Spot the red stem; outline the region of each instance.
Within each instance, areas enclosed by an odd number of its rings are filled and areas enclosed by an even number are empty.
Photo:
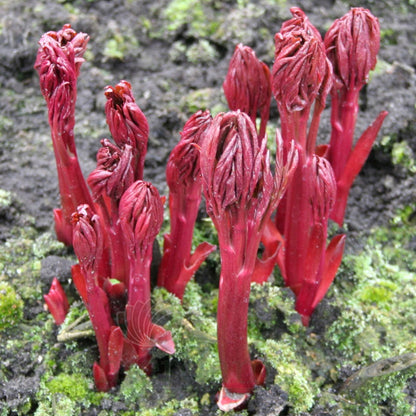
[[[64,215],[64,219],[67,224],[71,224],[71,216],[78,206],[82,204],[87,204],[94,210],[94,205],[85,180],[80,167],[77,156],[73,130],[75,122],[75,117],[76,85],[66,95],[63,89],[68,87],[64,85],[60,85],[48,103],[49,121],[56,162],[62,209]],[[66,244],[72,244],[72,237],[68,236]],[[71,103],[66,102],[69,96],[71,100]]]
[[[223,380],[223,386],[232,393],[250,393],[256,384],[249,353],[247,338],[247,319],[251,280],[255,265],[259,240],[259,234],[246,229],[245,212],[239,214],[240,219],[232,229],[232,233],[230,237],[222,223],[217,227],[220,246],[221,260],[221,271],[219,291],[217,319],[218,348]]]
[[[312,216],[307,179],[307,175],[310,175],[308,167],[308,159],[304,151],[298,148],[299,154],[299,162],[292,180],[286,194],[286,212],[284,222],[284,236],[285,244],[284,248],[285,268],[285,283],[297,294],[299,291],[305,275],[305,260],[308,250],[308,235],[312,222]]]
[[[86,279],[87,295],[87,308],[94,330],[99,350],[100,360],[100,366],[104,371],[110,388],[115,386],[118,373],[113,375],[113,377],[110,376],[110,366],[108,345],[111,329],[114,325],[112,319],[108,299],[103,289],[96,285],[94,275],[88,273],[84,268],[83,272]]]
[[[333,168],[336,180],[338,181],[342,175],[353,145],[354,134],[358,110],[359,89],[352,89],[346,90],[344,89],[331,94],[332,99],[331,106],[331,122],[332,128],[328,158]]]
[[[133,343],[138,355],[138,365],[146,371],[150,371],[150,366],[151,356],[150,352],[151,348],[146,337],[150,334],[152,322],[151,317],[151,307],[150,268],[152,256],[152,244],[149,244],[143,251],[137,250],[134,256],[130,255],[130,265],[128,291],[128,302],[126,308],[127,315],[128,337]]]
[[[164,252],[158,275],[158,285],[166,288],[169,292],[174,294],[182,300],[186,285],[192,276],[184,272],[189,260],[191,252],[194,227],[196,220],[201,197],[201,187],[199,183],[194,189],[186,190],[189,196],[185,197],[176,193],[170,193],[169,198],[169,204],[171,223],[171,232],[165,239],[165,243]]]

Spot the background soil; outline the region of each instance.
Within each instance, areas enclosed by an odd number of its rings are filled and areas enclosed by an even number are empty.
[[[416,199],[415,178],[402,163],[395,163],[392,151],[394,143],[406,144],[402,160],[416,155],[416,119],[415,108],[416,86],[416,33],[414,26],[416,11],[412,1],[387,0],[377,1],[300,0],[296,2],[261,0],[255,4],[248,1],[203,1],[203,15],[166,14],[169,0],[59,1],[0,1],[0,188],[11,192],[13,200],[6,209],[0,208],[0,243],[6,242],[19,227],[31,226],[38,234],[53,230],[52,209],[59,205],[56,174],[45,105],[39,90],[37,75],[33,69],[39,37],[47,30],[59,30],[68,21],[75,30],[88,33],[91,37],[78,85],[76,139],[83,172],[87,175],[95,166],[95,155],[101,138],[109,136],[104,115],[104,87],[125,79],[131,82],[137,102],[147,117],[150,125],[149,146],[144,175],[166,194],[164,167],[170,151],[178,140],[180,131],[185,121],[199,106],[219,110],[226,109],[221,87],[236,43],[241,42],[252,47],[260,58],[271,66],[273,61],[273,36],[279,29],[282,22],[290,17],[289,7],[300,6],[322,34],[334,19],[346,13],[351,6],[368,7],[380,20],[383,36],[379,58],[381,65],[362,95],[357,133],[363,131],[382,109],[389,112],[377,142],[351,193],[345,224],[348,235],[347,252],[358,251],[367,232],[374,226],[388,224],[399,208],[412,204]],[[29,413],[36,409],[34,399],[43,367],[28,360],[28,351],[19,350],[14,357],[2,357],[9,375],[0,387],[0,399],[22,403],[29,397],[31,402]],[[45,294],[54,274],[61,272],[61,279],[69,275],[69,262],[59,257],[43,264],[41,288]],[[40,301],[26,304],[24,312],[29,332],[31,321],[43,307]],[[329,136],[329,113],[326,109],[321,125],[320,140],[326,143]],[[250,404],[252,414],[269,414],[260,408],[268,401],[264,398]],[[272,108],[272,119],[277,120],[277,108]],[[275,392],[274,400],[278,400],[282,393]],[[184,386],[192,381],[184,380]]]

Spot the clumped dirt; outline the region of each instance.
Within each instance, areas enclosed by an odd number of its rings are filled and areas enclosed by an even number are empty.
[[[109,136],[104,116],[104,87],[125,79],[131,82],[137,102],[147,117],[150,125],[150,138],[144,176],[156,185],[162,193],[166,193],[164,167],[170,151],[178,140],[181,128],[190,114],[189,93],[204,89],[205,93],[200,101],[211,107],[225,103],[221,88],[235,44],[241,42],[252,47],[260,58],[271,66],[273,58],[273,35],[288,17],[291,5],[301,7],[315,26],[323,33],[334,19],[346,13],[350,6],[368,7],[380,20],[383,36],[379,58],[387,69],[376,73],[362,95],[357,133],[362,132],[383,109],[389,112],[377,142],[351,193],[345,223],[348,234],[347,252],[354,252],[360,248],[366,234],[372,227],[387,224],[399,209],[416,201],[415,177],[404,167],[393,163],[390,142],[405,142],[416,156],[416,120],[415,107],[416,85],[416,33],[414,26],[416,11],[412,3],[397,0],[363,1],[301,0],[278,6],[267,0],[260,1],[258,7],[247,8],[248,12],[238,14],[233,1],[207,1],[207,10],[225,17],[220,35],[204,34],[199,38],[190,21],[169,29],[163,14],[168,0],[114,1],[48,1],[0,0],[0,188],[12,192],[12,203],[0,209],[0,242],[5,242],[17,227],[33,226],[38,233],[53,230],[52,209],[59,205],[56,175],[45,105],[39,90],[37,75],[33,69],[39,37],[47,30],[59,30],[67,21],[77,30],[90,34],[89,52],[82,67],[78,87],[76,138],[79,156],[84,173],[88,174],[95,166],[95,156],[101,138]],[[0,399],[18,405],[35,396],[44,368],[42,362],[31,362],[29,351],[22,349],[13,355],[0,357],[7,372],[0,381]],[[287,395],[274,385],[269,391],[259,389],[248,409],[252,415],[285,414]],[[45,292],[53,276],[59,273],[62,280],[69,276],[69,261],[58,256],[42,262],[41,285]],[[122,60],[105,50],[109,40],[122,36]],[[325,110],[321,124],[320,140],[326,143],[329,136],[329,110]],[[35,302],[24,307],[28,327],[42,306]],[[179,367],[172,369],[171,379],[184,377],[184,387],[193,380]],[[102,407],[116,412],[122,410],[122,404],[103,402]],[[316,409],[310,414],[317,415],[331,414]],[[206,409],[206,415],[216,413],[213,407]],[[276,119],[278,113],[274,107],[271,117]],[[414,383],[409,395],[414,397]],[[272,37],[265,37],[265,28]],[[190,414],[185,410],[176,415]],[[178,397],[185,393],[178,390]]]

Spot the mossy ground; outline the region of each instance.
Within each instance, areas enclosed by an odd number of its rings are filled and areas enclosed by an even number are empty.
[[[0,22],[1,94],[4,112],[0,115],[1,163],[0,222],[0,415],[47,415],[216,415],[215,395],[220,387],[220,371],[217,355],[215,321],[219,267],[218,252],[214,253],[189,285],[183,304],[159,288],[153,292],[155,318],[172,331],[178,353],[171,358],[155,354],[155,374],[149,379],[136,367],[121,375],[120,386],[108,393],[95,392],[91,368],[99,353],[88,324],[77,328],[79,338],[57,341],[73,320],[87,315],[66,275],[74,258],[71,252],[55,241],[52,229],[52,209],[59,203],[46,115],[33,66],[39,36],[46,30],[56,30],[69,20],[76,29],[87,32],[92,36],[81,73],[77,109],[77,132],[80,159],[86,172],[93,165],[99,139],[108,135],[103,116],[103,88],[124,78],[132,82],[135,94],[152,127],[145,174],[164,190],[164,164],[188,115],[201,108],[210,108],[213,114],[227,109],[221,86],[234,45],[240,41],[253,47],[259,57],[270,65],[273,61],[273,36],[293,5],[302,7],[322,32],[351,6],[370,7],[381,19],[383,32],[379,63],[360,104],[359,130],[365,128],[381,109],[389,110],[381,137],[351,195],[346,224],[348,238],[347,253],[334,283],[313,317],[310,327],[305,329],[293,309],[293,297],[276,271],[270,284],[252,287],[249,318],[249,340],[252,356],[264,360],[268,373],[265,388],[258,387],[247,409],[236,414],[278,414],[279,405],[287,415],[408,415],[415,414],[414,365],[408,354],[415,354],[416,268],[416,238],[414,181],[416,145],[415,141],[414,2],[385,1],[335,2],[269,0],[228,2],[181,0],[145,1],[99,1],[38,2],[0,2],[6,17]],[[42,295],[47,291],[54,272],[59,275],[73,305],[66,324],[59,330],[45,309]],[[196,230],[195,245],[205,240],[217,243],[211,221],[201,219]],[[273,155],[274,129],[278,124],[276,109],[272,107],[269,141]],[[328,135],[328,114],[323,115],[322,140]],[[45,264],[54,266],[47,273]],[[61,265],[55,258],[68,261]]]
[[[346,378],[376,362],[415,352],[414,327],[416,304],[416,255],[412,245],[416,237],[416,224],[412,218],[413,208],[409,207],[400,211],[389,226],[374,229],[361,252],[345,257],[340,271],[324,305],[320,306],[309,328],[304,328],[293,308],[293,295],[283,287],[277,271],[273,281],[262,286],[253,285],[250,303],[249,326],[249,341],[253,356],[260,358],[265,362],[269,375],[266,390],[275,382],[287,395],[289,414],[297,415],[315,408],[335,409],[345,415],[381,415],[387,410],[392,414],[411,415],[412,411],[405,390],[408,380],[413,376],[416,359],[392,370],[360,375],[359,383],[351,383]],[[105,411],[105,402],[119,403],[119,415],[173,415],[186,407],[195,416],[212,407],[212,398],[219,386],[221,377],[217,356],[215,320],[217,289],[199,285],[192,280],[188,287],[182,304],[173,296],[158,287],[153,294],[155,319],[173,332],[177,352],[173,358],[157,357],[163,367],[170,366],[174,378],[178,368],[194,381],[188,388],[188,396],[178,399],[172,386],[161,390],[159,378],[148,378],[140,369],[133,367],[123,376],[120,387],[110,393],[98,393],[94,391],[91,367],[97,353],[92,337],[56,344],[56,328],[48,314],[43,312],[35,318],[36,326],[26,335],[27,321],[19,313],[18,318],[9,319],[10,308],[2,309],[2,319],[9,322],[8,328],[2,328],[1,336],[6,338],[17,331],[22,335],[17,339],[9,339],[3,347],[3,353],[30,344],[32,360],[42,358],[44,369],[36,396],[38,403],[36,415],[73,415],[101,406],[101,415],[110,415],[114,408]],[[8,240],[2,247],[3,256],[14,255],[16,268],[6,270],[12,283],[22,269],[37,278],[38,268],[33,265],[46,254],[63,249],[47,236],[31,240],[30,234]],[[12,297],[21,312],[21,302],[41,302],[38,290],[21,291],[23,301],[17,297],[14,291],[6,290],[8,298]],[[68,322],[82,315],[83,306],[79,302],[74,304]],[[327,312],[336,315],[322,332],[319,322]],[[25,414],[25,408],[13,409],[21,414]],[[7,380],[8,372],[2,372],[2,378]],[[206,225],[201,230],[202,235],[207,233]]]

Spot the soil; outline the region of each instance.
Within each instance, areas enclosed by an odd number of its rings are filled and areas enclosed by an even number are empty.
[[[144,177],[152,182],[166,195],[164,171],[168,154],[178,140],[180,131],[195,105],[219,108],[226,108],[221,86],[236,43],[241,42],[252,47],[260,58],[270,65],[273,61],[273,34],[278,31],[282,22],[290,17],[289,8],[295,6],[301,7],[322,34],[334,19],[346,13],[351,6],[367,7],[379,18],[383,35],[379,57],[384,69],[374,75],[362,95],[356,135],[363,131],[383,109],[389,112],[373,150],[351,192],[344,227],[348,234],[347,253],[354,253],[360,250],[370,230],[378,226],[387,225],[401,208],[412,205],[416,199],[415,177],[405,165],[395,162],[391,152],[393,143],[407,144],[405,158],[416,154],[416,115],[415,108],[416,86],[416,32],[414,28],[416,9],[413,1],[386,0],[378,1],[300,0],[296,2],[261,0],[256,7],[246,7],[240,13],[234,1],[208,1],[203,8],[209,22],[213,16],[220,16],[220,29],[213,31],[206,27],[198,28],[185,18],[177,24],[168,21],[164,11],[170,2],[166,0],[59,1],[41,0],[0,0],[0,188],[11,192],[12,202],[5,208],[0,207],[0,243],[5,243],[19,228],[28,227],[37,235],[53,231],[52,209],[59,206],[57,180],[45,104],[39,90],[38,77],[33,68],[40,36],[47,31],[60,29],[64,23],[70,23],[75,30],[88,33],[91,39],[78,83],[77,120],[75,133],[79,158],[84,173],[88,174],[95,166],[95,155],[101,138],[109,136],[103,112],[105,98],[103,92],[105,85],[114,85],[122,79],[128,80],[132,85],[137,102],[147,117],[151,129]],[[24,403],[30,403],[22,414],[33,414],[37,409],[36,394],[45,367],[43,362],[33,362],[29,343],[12,354],[1,358],[0,399],[5,409],[21,409]],[[273,384],[268,390],[260,389],[248,405],[249,415],[288,415],[286,393]],[[70,251],[58,256],[50,256],[42,261],[40,288],[46,294],[54,274],[64,281],[70,277]],[[159,374],[155,376],[160,389],[171,388],[178,399],[185,398],[193,379],[179,364],[170,368],[170,378],[166,379],[161,359]],[[31,325],[43,309],[42,300],[25,302],[24,315],[27,331],[31,332]],[[100,405],[84,414],[97,414],[103,409],[117,413],[126,407],[107,398]],[[326,109],[321,123],[320,140],[325,143],[329,135],[329,109]],[[212,399],[204,414],[215,414],[214,390],[208,392]],[[331,410],[317,408],[309,410],[311,415],[331,415]],[[14,334],[7,333],[0,335],[0,343],[12,342]],[[414,379],[409,385],[409,397],[416,397]],[[177,411],[178,416],[192,414],[188,409]],[[277,120],[277,111],[274,107],[270,118]],[[13,286],[18,288],[19,280],[13,280]],[[248,5],[250,1],[240,1],[240,5]]]

